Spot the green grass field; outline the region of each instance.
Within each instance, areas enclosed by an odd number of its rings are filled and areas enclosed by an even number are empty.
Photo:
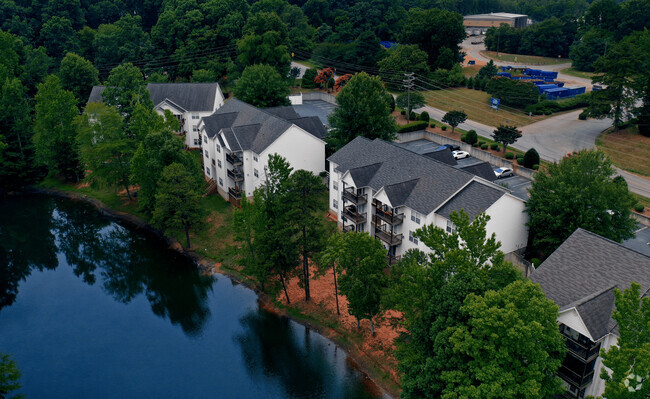
[[[533,65],[552,65],[570,63],[571,59],[559,58],[545,57],[526,55],[514,54],[510,54],[499,52],[497,57],[497,52],[493,51],[489,51],[485,50],[480,52],[480,54],[488,58],[500,61],[507,62],[513,62],[526,64]]]
[[[509,107],[501,107],[498,111],[492,110],[489,104],[491,95],[483,91],[464,88],[456,88],[454,89],[422,92],[428,105],[445,111],[460,110],[466,113],[469,119],[490,126],[508,125],[523,126],[534,122],[543,119],[543,117],[533,117],[531,120],[523,111],[515,110]]]
[[[570,68],[562,69],[560,72],[564,74],[581,78],[590,79],[591,79],[598,74],[591,72],[586,72],[580,71],[572,67]]]

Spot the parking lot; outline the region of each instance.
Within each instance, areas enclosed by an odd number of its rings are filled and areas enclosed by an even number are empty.
[[[532,183],[529,179],[516,175],[495,180],[494,183],[501,185],[511,190],[513,195],[525,200],[529,198],[528,188],[530,187]],[[440,146],[440,144],[427,140],[422,139],[409,142],[397,144],[401,147],[416,153],[421,154],[429,153]],[[484,162],[470,156],[467,158],[457,160],[457,164],[456,168],[461,168]],[[493,170],[499,167],[492,165]]]
[[[329,126],[328,120],[328,116],[333,112],[336,107],[336,105],[320,100],[311,100],[309,101],[305,101],[300,105],[293,105],[294,110],[302,117],[318,116],[324,125]]]
[[[626,247],[649,256],[650,256],[650,227],[639,224],[637,229],[635,233],[635,237],[627,240],[623,241],[622,245]]]

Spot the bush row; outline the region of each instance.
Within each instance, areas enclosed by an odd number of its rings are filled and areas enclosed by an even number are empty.
[[[556,112],[570,110],[587,107],[589,104],[589,98],[587,94],[582,94],[572,98],[559,101],[545,100],[538,103],[526,106],[525,111],[530,112],[535,115],[549,115]]]
[[[424,129],[428,126],[428,122],[426,121],[415,121],[398,127],[397,132],[400,133],[410,132]]]

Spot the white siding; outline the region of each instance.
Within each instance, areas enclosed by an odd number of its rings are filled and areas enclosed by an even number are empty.
[[[316,175],[325,170],[325,142],[317,138],[297,126],[293,125],[263,151],[259,160],[263,165],[267,165],[269,155],[277,153],[286,159],[295,170],[303,169],[311,172]]]
[[[600,378],[600,372],[604,367],[602,362],[602,358],[603,357],[599,356],[596,361],[594,368],[594,378],[585,391],[585,397],[591,396],[596,397],[600,397],[604,393],[605,385],[605,381]],[[609,334],[601,340],[601,354],[603,350],[606,351],[611,347],[617,345],[618,336],[611,334]],[[604,368],[607,369],[611,374],[611,370]]]
[[[511,195],[504,195],[487,209],[485,213],[490,216],[490,220],[487,224],[486,228],[488,237],[494,232],[497,240],[501,242],[501,251],[504,253],[509,253],[517,250],[526,247],[528,239],[528,229],[526,225],[528,221],[528,216],[525,210],[525,205],[524,201]]]

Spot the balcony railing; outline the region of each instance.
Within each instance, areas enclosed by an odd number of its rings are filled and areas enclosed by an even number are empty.
[[[367,194],[363,194],[361,195],[357,194],[354,192],[354,188],[350,187],[351,188],[345,188],[342,193],[342,195],[343,199],[351,202],[355,204],[356,205],[362,205],[367,203]]]
[[[349,219],[354,223],[356,224],[363,223],[367,220],[365,214],[360,213],[356,211],[356,207],[352,206],[349,206],[344,208],[343,216],[348,219]]]
[[[356,231],[355,225],[349,225],[345,226],[345,224],[342,229],[344,233],[347,232],[352,232]]]
[[[399,213],[388,211],[384,211],[383,209],[375,207],[375,214],[376,218],[374,220],[374,224],[380,224],[379,219],[391,225],[398,225],[403,223],[404,217],[404,213]]]
[[[228,177],[232,179],[236,182],[243,181],[244,179],[244,177],[242,172],[237,170],[234,171],[230,169],[228,169],[227,172]]]
[[[241,199],[242,193],[242,191],[231,187],[230,189],[229,187],[229,194],[236,199]]]
[[[389,266],[393,265],[401,259],[401,256],[396,256],[388,254],[387,257],[387,261]]]
[[[577,356],[586,363],[594,358],[599,355],[600,349],[600,343],[596,344],[590,349],[588,349],[584,346],[565,335],[565,344],[567,349],[571,352]]]
[[[593,370],[583,376],[575,372],[564,366],[561,366],[558,370],[558,376],[569,383],[581,389],[587,386],[593,379],[594,372]]]
[[[231,154],[226,154],[226,158],[227,162],[228,162],[234,166],[239,166],[243,164],[243,162],[240,156],[233,153],[229,153]]]
[[[401,244],[403,238],[403,234],[397,234],[386,231],[376,227],[375,232],[375,236],[386,243],[390,246],[395,246]]]

